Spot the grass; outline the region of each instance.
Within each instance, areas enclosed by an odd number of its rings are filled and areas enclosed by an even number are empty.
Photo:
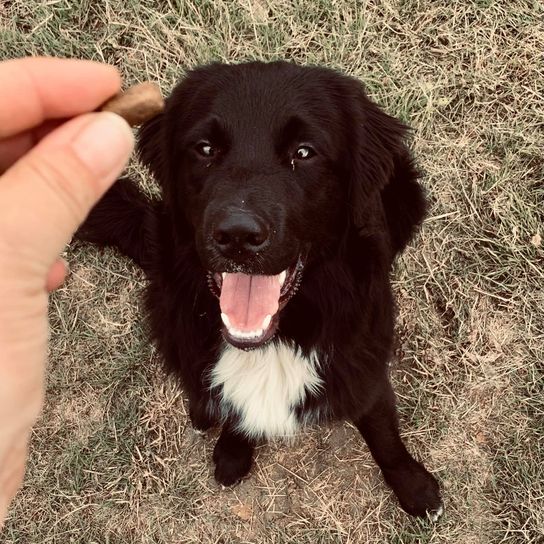
[[[533,543],[542,542],[544,531],[544,237],[544,9],[541,2],[525,0],[414,0],[360,1],[214,0],[70,1],[0,0],[0,59],[36,53],[107,60],[120,68],[127,83],[152,78],[167,92],[187,68],[213,60],[286,59],[338,68],[364,80],[372,96],[390,112],[414,126],[414,145],[433,207],[418,239],[398,263],[393,279],[399,304],[398,347],[393,369],[404,436],[409,446],[442,480],[447,514],[435,527],[405,517],[382,481],[361,438],[348,424],[307,431],[292,447],[274,443],[259,449],[252,477],[233,490],[222,490],[214,483],[210,459],[214,436],[200,439],[189,429],[180,391],[162,373],[156,351],[148,342],[139,311],[139,296],[144,286],[143,275],[113,252],[73,246],[67,253],[73,271],[66,285],[51,298],[52,341],[45,412],[34,432],[27,476],[3,535],[5,544],[50,543],[359,543]],[[128,168],[142,184],[153,187],[138,164]]]

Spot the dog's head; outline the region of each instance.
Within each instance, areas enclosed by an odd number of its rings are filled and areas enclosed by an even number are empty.
[[[277,329],[280,310],[297,291],[307,262],[335,251],[348,228],[363,229],[380,214],[375,205],[380,189],[386,185],[393,169],[395,156],[403,147],[404,126],[384,113],[366,97],[360,83],[331,70],[277,62],[234,65],[210,65],[190,72],[169,97],[164,113],[143,127],[140,137],[140,155],[161,184],[167,211],[182,235],[191,232],[204,268],[209,271],[210,288],[219,297],[226,340],[239,347],[257,347],[273,337]]]

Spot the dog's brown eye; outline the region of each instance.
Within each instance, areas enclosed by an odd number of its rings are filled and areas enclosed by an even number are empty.
[[[196,151],[201,155],[204,157],[210,158],[214,156],[216,154],[216,150],[211,144],[209,141],[202,141],[196,144]]]
[[[309,146],[305,145],[298,147],[295,153],[295,158],[301,160],[305,160],[310,158],[314,156],[315,152],[313,148]]]

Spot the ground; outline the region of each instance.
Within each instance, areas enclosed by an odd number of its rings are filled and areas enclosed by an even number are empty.
[[[214,436],[199,437],[189,428],[181,392],[161,371],[159,356],[148,342],[138,299],[145,285],[142,274],[114,252],[72,245],[67,252],[72,272],[65,286],[51,298],[51,348],[45,409],[34,431],[26,481],[13,506],[3,538],[5,544],[50,543],[297,543],[513,543],[544,542],[544,245],[544,161],[544,4],[535,0],[404,0],[367,1],[209,0],[80,0],[0,0],[0,58],[37,54],[91,58],[118,65],[127,84],[147,79],[157,80],[166,94],[186,69],[211,60],[286,59],[338,68],[363,80],[375,101],[413,126],[413,145],[433,207],[422,231],[395,268],[393,278],[399,307],[398,346],[392,365],[404,438],[411,449],[441,480],[447,513],[436,526],[407,517],[383,482],[361,438],[348,423],[308,431],[293,444],[276,443],[259,448],[252,477],[234,489],[222,490],[213,481],[211,458]],[[145,172],[134,162],[130,174],[150,190],[155,190]]]

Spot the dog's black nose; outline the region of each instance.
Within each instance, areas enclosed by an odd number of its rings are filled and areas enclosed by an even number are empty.
[[[222,254],[229,257],[233,257],[242,253],[256,253],[264,248],[267,244],[269,236],[269,231],[265,223],[249,213],[230,213],[217,222],[213,235],[214,241]]]

